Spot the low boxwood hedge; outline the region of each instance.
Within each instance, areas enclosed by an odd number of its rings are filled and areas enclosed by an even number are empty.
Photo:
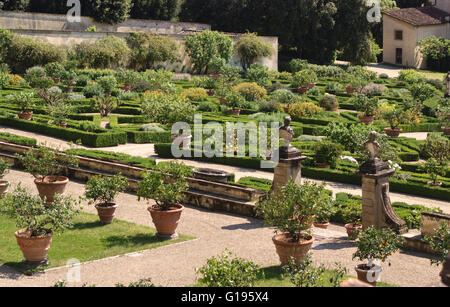
[[[33,138],[30,138],[16,135],[5,132],[0,132],[0,140],[3,140],[11,143],[28,146],[34,147],[37,143],[37,140]]]

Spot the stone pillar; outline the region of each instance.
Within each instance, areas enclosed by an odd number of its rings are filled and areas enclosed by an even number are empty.
[[[387,164],[377,159],[378,160],[368,161],[361,166],[359,173],[362,177],[362,219],[363,229],[373,225],[378,229],[388,227],[392,228],[397,234],[405,234],[408,230],[405,221],[399,218],[394,211],[390,200],[389,191],[389,177],[395,173],[395,169],[390,169]]]
[[[293,158],[287,159],[281,158],[274,172],[274,178],[273,182],[272,191],[276,192],[280,188],[286,185],[291,178],[297,185],[301,185],[301,162],[307,158],[303,156]]]

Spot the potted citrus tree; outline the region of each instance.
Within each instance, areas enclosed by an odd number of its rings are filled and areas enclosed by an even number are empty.
[[[39,147],[30,149],[22,155],[17,156],[20,162],[27,172],[31,173],[35,178],[34,182],[36,185],[42,199],[45,199],[49,203],[53,202],[55,194],[63,194],[69,180],[67,176],[67,168],[70,166],[78,166],[78,159],[67,151],[63,153],[59,153],[56,149],[41,146]]]
[[[128,179],[120,174],[118,174],[110,177],[104,176],[95,176],[88,180],[86,184],[86,190],[85,195],[88,200],[89,198],[89,204],[95,204],[95,208],[97,209],[100,220],[102,224],[111,224],[114,218],[116,209],[119,206],[114,202],[119,192],[124,191],[128,185]]]
[[[442,130],[445,135],[450,135],[450,106],[440,106],[437,111],[438,119],[441,121],[442,125]]]
[[[56,196],[52,205],[50,206],[43,200],[39,197],[33,196],[30,192],[19,185],[13,192],[6,195],[0,202],[0,212],[15,220],[17,227],[21,230],[15,231],[15,237],[25,259],[25,263],[31,265],[38,265],[47,264],[47,253],[50,247],[52,237],[55,232],[62,232],[72,226],[73,219],[78,213],[79,200],[74,199],[70,196],[64,197],[61,195]]]
[[[244,97],[239,94],[230,92],[227,95],[225,98],[227,107],[231,108],[228,112],[229,114],[234,115],[239,115],[240,113],[240,109],[244,103],[245,101]]]
[[[60,102],[48,106],[47,109],[48,114],[52,117],[52,121],[51,122],[57,126],[64,128],[68,127],[67,126],[67,121],[69,116],[73,111],[73,106],[68,103],[64,102]]]
[[[403,129],[399,128],[400,123],[404,120],[405,116],[405,114],[403,110],[397,108],[390,111],[383,113],[383,119],[387,121],[389,124],[391,126],[384,129],[386,133],[389,137],[397,138],[400,134],[402,130]]]
[[[362,123],[367,124],[372,124],[375,118],[375,113],[378,107],[379,103],[378,99],[374,97],[375,98],[370,98],[367,96],[362,94],[358,94],[354,99],[354,104],[356,109],[362,113],[359,115],[359,119]]]
[[[306,93],[316,85],[315,82],[319,81],[318,80],[316,73],[314,71],[306,69],[307,70],[303,70],[296,73],[292,76],[292,85],[297,88],[297,90],[300,94],[304,94]]]
[[[324,197],[323,201],[319,203],[316,209],[315,215],[314,226],[318,228],[327,229],[330,224],[330,220],[331,216],[335,213],[335,210],[333,206],[333,203],[331,198],[326,198]]]
[[[271,239],[274,243],[282,265],[287,265],[292,256],[298,264],[311,248],[314,240],[311,234],[311,230],[317,208],[320,205],[324,202],[329,202],[331,197],[326,191],[324,185],[319,185],[315,183],[307,182],[303,185],[296,185],[294,181],[290,180],[287,185],[270,194],[268,198],[258,203],[256,207],[258,215],[264,219],[264,223],[271,226],[276,227],[275,236]]]
[[[152,219],[157,231],[157,236],[164,239],[177,237],[176,231],[184,206],[180,203],[183,198],[183,193],[189,189],[187,178],[192,175],[192,168],[181,163],[170,162],[168,163],[162,163],[158,164],[155,170],[147,173],[143,173],[143,178],[139,183],[139,187],[137,193],[139,201],[142,198],[149,202],[148,212],[150,212]],[[154,200],[156,204],[150,204],[150,200]]]
[[[380,265],[375,264],[375,260],[385,262],[389,256],[398,251],[403,243],[403,238],[395,234],[390,228],[377,229],[373,226],[370,226],[359,233],[357,243],[357,250],[353,255],[353,259],[357,258],[361,261],[365,261],[364,263],[360,264],[355,267],[359,280],[366,282],[376,287],[376,285],[380,278],[382,269]]]
[[[32,92],[27,92],[23,91],[23,92],[13,94],[12,97],[12,102],[16,104],[20,109],[18,113],[18,117],[21,119],[27,120],[31,120],[32,115],[33,113],[32,109],[34,104],[33,103],[34,93]]]
[[[5,161],[1,159],[0,160],[0,197],[3,197],[8,191],[9,183],[7,180],[3,180],[3,178],[8,172],[10,165]]]

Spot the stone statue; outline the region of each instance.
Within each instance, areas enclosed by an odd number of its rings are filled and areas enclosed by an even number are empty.
[[[446,83],[446,89],[444,97],[446,98],[450,98],[450,71],[449,71],[445,79]]]
[[[290,143],[294,137],[294,132],[292,128],[290,126],[291,121],[291,117],[290,116],[286,116],[284,119],[284,126],[279,129],[279,134],[281,138],[285,140],[284,147],[287,149],[291,147],[293,146]]]
[[[380,144],[376,141],[377,132],[376,131],[372,131],[369,136],[369,140],[364,143],[364,148],[368,150],[370,153],[370,161],[375,161],[376,158],[381,148]]]

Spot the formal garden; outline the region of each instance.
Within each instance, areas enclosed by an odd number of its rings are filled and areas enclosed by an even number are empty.
[[[126,39],[108,35],[94,43],[82,43],[68,49],[32,40],[1,29],[0,126],[71,142],[75,146],[65,151],[42,144],[41,139],[0,131],[3,154],[0,163],[0,178],[6,175],[9,168],[19,169],[32,175],[39,196],[29,187],[11,185],[5,180],[0,181],[0,193],[5,195],[0,202],[0,262],[28,274],[65,265],[70,257],[85,262],[196,240],[194,236],[176,232],[184,208],[183,197],[190,189],[193,167],[177,162],[158,162],[156,158],[173,160],[172,143],[178,136],[171,131],[175,123],[184,122],[204,131],[201,140],[182,134],[190,140],[185,148],[191,155],[185,159],[243,168],[250,173],[237,179],[232,173],[225,183],[262,192],[266,196],[254,204],[254,216],[266,225],[278,229],[278,234],[273,238],[282,266],[261,267],[247,259],[235,257],[228,251],[207,260],[205,266],[198,266],[196,286],[337,286],[351,275],[363,280],[372,267],[372,260],[385,261],[403,246],[402,238],[390,230],[371,227],[361,230],[362,197],[346,193],[334,193],[325,186],[307,181],[299,186],[291,181],[277,193],[272,190],[273,180],[251,176],[251,171],[274,171],[261,168],[261,162],[269,158],[267,152],[258,151],[251,157],[252,148],[247,138],[245,157],[221,155],[210,157],[202,149],[208,147],[222,154],[228,149],[226,142],[216,140],[211,131],[220,126],[225,132],[227,123],[248,124],[277,123],[277,130],[289,115],[295,136],[291,143],[307,157],[302,163],[302,177],[359,186],[362,181],[358,171],[368,156],[364,145],[372,131],[378,132],[379,158],[396,171],[390,182],[390,191],[449,202],[450,196],[450,99],[443,96],[447,85],[444,79],[430,79],[415,70],[403,70],[397,79],[372,72],[361,66],[345,65],[317,65],[298,59],[291,60],[286,71],[271,71],[257,60],[271,55],[276,51],[255,34],[247,33],[234,42],[229,36],[215,31],[207,31],[185,37],[184,45],[193,67],[182,73],[173,73],[165,67],[178,60],[180,43],[166,36],[132,32]],[[347,227],[349,241],[356,250],[352,256],[360,262],[355,273],[341,266],[334,267],[316,266],[308,254],[314,243],[313,229],[325,229],[331,224]],[[155,229],[114,217],[121,206],[115,199],[125,192],[136,193],[138,201],[149,204],[140,214],[150,214]],[[427,204],[393,202],[393,209],[410,229],[421,229],[422,212],[444,212]],[[113,171],[86,174],[86,166],[79,164],[82,158],[100,160],[139,170],[140,174],[135,176]],[[436,234],[425,238],[439,258],[432,261],[442,264],[448,252],[450,230],[444,223]],[[112,152],[106,149],[127,144],[153,144],[157,158]],[[66,189],[70,177],[87,181],[81,196]],[[295,252],[278,250],[285,243],[301,245]],[[284,144],[283,138],[275,145],[268,136],[270,149],[275,150]],[[239,58],[240,66],[227,65],[233,54]],[[90,204],[97,210],[99,216],[85,211]],[[413,133],[427,133],[426,139],[416,139]],[[40,248],[29,248],[30,241],[37,242]],[[154,284],[142,280],[133,286]],[[201,115],[201,122],[194,123],[195,116]],[[365,280],[371,285],[377,284],[376,280]],[[62,280],[55,286],[66,286]],[[395,286],[378,282],[382,286]]]

